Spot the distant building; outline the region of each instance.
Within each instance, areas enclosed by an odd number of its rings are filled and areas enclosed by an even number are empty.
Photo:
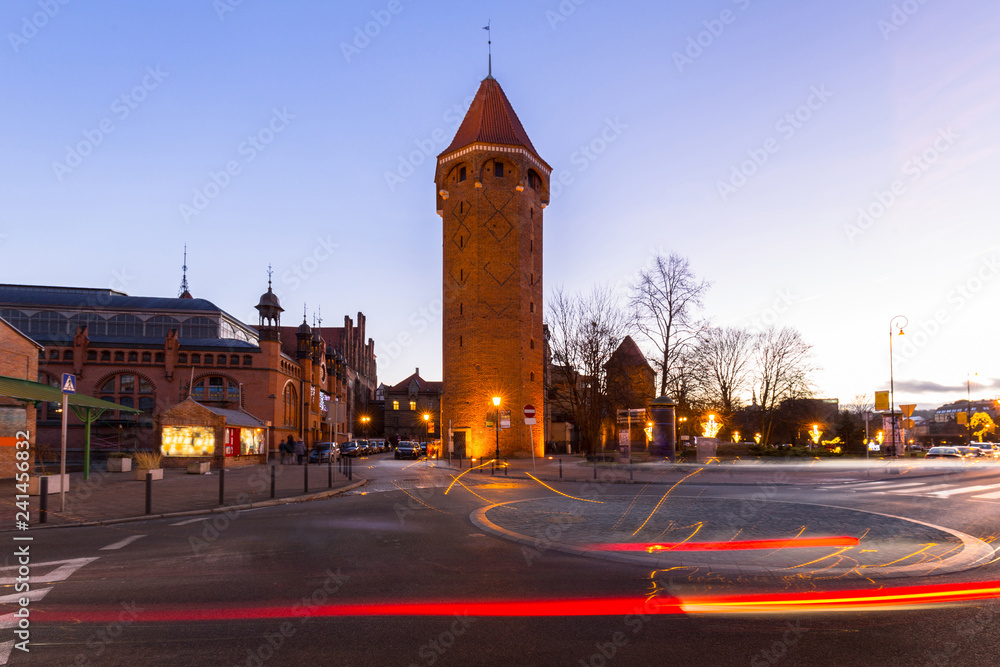
[[[447,433],[447,425],[441,423],[441,409],[442,381],[428,381],[421,378],[417,367],[415,373],[393,386],[384,386],[384,411],[383,418],[385,438],[396,436],[401,440],[429,441],[442,439],[442,433]]]
[[[19,431],[28,433],[30,437],[21,438],[34,444],[36,440],[35,430],[36,410],[34,404],[0,396],[0,479],[6,479],[15,477],[16,454]],[[0,376],[23,380],[36,381],[38,374],[38,360],[43,348],[4,319],[0,317],[0,349],[4,350],[0,356]]]

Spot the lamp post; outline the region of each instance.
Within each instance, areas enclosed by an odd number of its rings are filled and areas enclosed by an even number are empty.
[[[496,434],[496,446],[494,467],[500,458],[499,447],[500,416],[500,409],[501,397],[495,395],[492,399],[493,403],[496,408],[495,428]]]
[[[422,416],[424,421],[425,427],[425,441],[429,441],[429,421],[430,415],[425,412]]]
[[[365,440],[368,436],[368,424],[370,421],[370,417],[366,416],[362,416],[361,419]]]
[[[908,320],[905,316],[899,315],[894,317],[890,321],[889,341],[890,359],[890,397],[891,419],[892,435],[891,433],[892,447],[891,445],[892,452],[891,456],[895,457],[897,455],[896,444],[896,435],[897,431],[896,422],[896,417],[894,407],[894,384],[892,343],[894,325],[898,330],[898,335],[903,335],[903,328],[908,325]],[[895,324],[898,320],[902,320],[901,324]]]

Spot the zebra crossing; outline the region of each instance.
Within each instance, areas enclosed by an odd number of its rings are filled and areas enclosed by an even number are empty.
[[[1000,483],[992,484],[974,484],[919,482],[901,482],[893,480],[865,482],[848,486],[841,485],[835,486],[823,486],[818,488],[825,490],[834,490],[871,493],[881,495],[915,496],[947,499],[956,496],[966,496],[970,498],[984,500],[1000,500]]]

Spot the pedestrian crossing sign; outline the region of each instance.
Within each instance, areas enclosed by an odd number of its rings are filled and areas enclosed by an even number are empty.
[[[75,394],[75,375],[63,373],[62,376],[62,393],[67,394]]]

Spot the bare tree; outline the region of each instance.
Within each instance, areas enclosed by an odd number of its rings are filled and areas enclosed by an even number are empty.
[[[803,340],[797,330],[787,327],[779,329],[772,327],[756,335],[755,341],[755,368],[753,374],[754,393],[759,400],[760,424],[764,444],[768,444],[774,422],[775,414],[784,400],[807,397],[811,390],[809,375],[815,370],[810,361],[811,346]]]
[[[694,311],[703,307],[703,296],[711,286],[710,282],[698,279],[691,270],[687,259],[672,252],[668,257],[656,254],[652,268],[641,270],[637,282],[631,285],[630,304],[633,310],[636,329],[655,346],[658,354],[654,365],[660,374],[660,395],[666,394],[669,386],[679,383],[683,385],[687,380],[674,376],[690,370],[690,365],[679,363],[687,348],[692,345],[699,330],[704,327],[704,323],[695,319]]]
[[[606,415],[605,394],[606,377],[605,366],[627,333],[628,320],[616,296],[608,286],[598,286],[588,295],[566,295],[560,287],[556,289],[549,305],[550,348],[553,360],[552,379],[553,385],[559,385],[566,394],[583,447],[589,452],[593,452],[600,440],[601,424]]]
[[[748,330],[732,327],[726,328],[709,328],[700,334],[695,356],[697,372],[702,381],[701,387],[707,403],[718,411],[725,417],[729,417],[741,405],[741,398],[749,388],[753,367],[755,343],[754,337]]]

